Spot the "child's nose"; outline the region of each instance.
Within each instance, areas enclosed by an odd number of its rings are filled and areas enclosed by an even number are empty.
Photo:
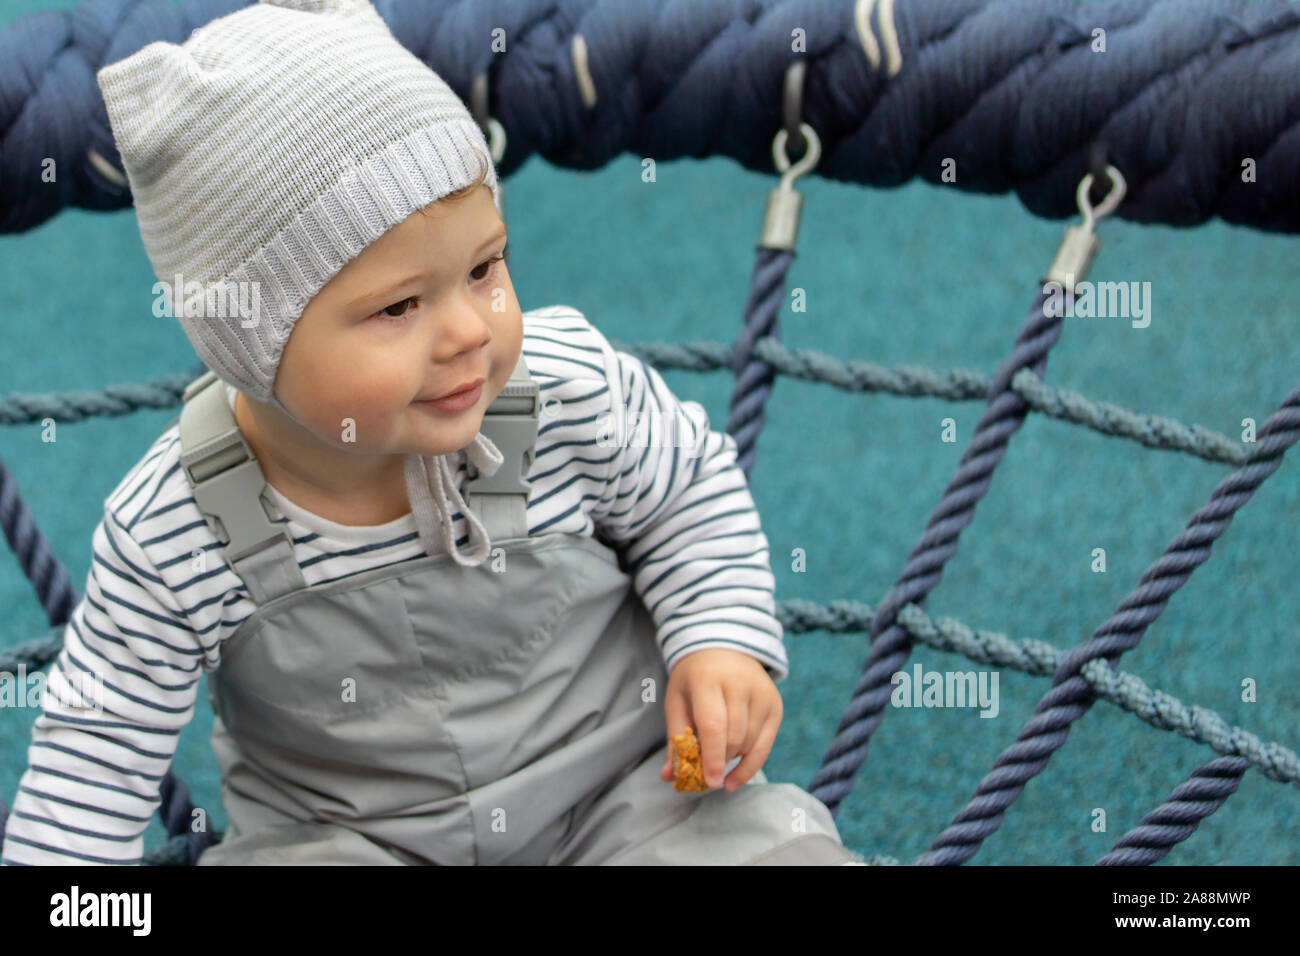
[[[441,361],[456,355],[484,347],[491,341],[491,326],[481,313],[482,304],[459,301],[440,316],[435,324],[436,346]]]

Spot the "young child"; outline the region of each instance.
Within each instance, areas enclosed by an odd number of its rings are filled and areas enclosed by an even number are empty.
[[[506,268],[498,182],[482,134],[451,88],[397,42],[367,0],[264,0],[195,30],[183,45],[154,42],[97,74],[149,256],[188,337],[211,371],[189,386],[182,412],[106,500],[86,588],[47,684],[52,691],[102,680],[102,701],[72,708],[63,693],[47,695],[8,823],[2,862],[135,864],[180,732],[192,717],[201,673],[207,673],[228,831],[201,864],[839,864],[861,860],[843,846],[827,807],[795,785],[769,783],[761,772],[783,715],[776,683],[788,674],[765,539],[730,436],[712,431],[702,406],[677,400],[654,370],[612,346],[578,311],[562,305],[521,312]],[[688,725],[699,733],[707,792],[676,792],[667,744]],[[253,290],[247,315],[194,304],[194,289]],[[650,425],[647,441],[628,434],[629,412]]]

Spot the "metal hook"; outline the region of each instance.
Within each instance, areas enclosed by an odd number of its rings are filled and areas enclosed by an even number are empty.
[[[806,123],[801,123],[800,128],[807,145],[804,156],[792,165],[785,151],[788,138],[786,129],[780,129],[774,137],[773,152],[775,165],[782,175],[777,187],[769,191],[759,245],[763,248],[794,251],[802,204],[802,196],[793,188],[795,180],[815,167],[821,152],[820,141],[812,127]]]
[[[777,187],[769,191],[758,248],[794,252],[803,198],[794,188],[795,181],[815,167],[821,155],[820,141],[812,126],[801,120],[801,102],[806,63],[803,59],[795,59],[788,64],[785,74],[782,110],[784,125],[775,135],[772,146],[774,165],[782,175]],[[792,164],[786,149],[796,137],[801,138],[804,145],[799,159]]]
[[[1045,294],[1048,290],[1048,285],[1053,283],[1073,295],[1078,283],[1083,281],[1090,269],[1099,248],[1099,241],[1094,230],[1096,223],[1114,211],[1126,192],[1126,181],[1118,169],[1110,164],[1104,168],[1113,186],[1095,209],[1090,200],[1089,191],[1094,181],[1093,172],[1087,173],[1080,182],[1076,194],[1078,206],[1083,217],[1083,224],[1067,226],[1057,253],[1043,278]]]
[[[1091,232],[1096,222],[1112,213],[1124,196],[1127,188],[1125,179],[1117,168],[1108,164],[1105,169],[1113,186],[1095,210],[1089,198],[1089,191],[1095,179],[1091,172],[1085,175],[1079,185],[1076,196],[1078,207],[1083,217],[1082,228]]]
[[[786,130],[782,129],[776,134],[773,144],[773,154],[776,168],[783,174],[778,188],[791,189],[795,180],[811,171],[819,160],[821,151],[819,138],[811,126],[801,122],[800,127],[806,146],[803,157],[792,165],[786,153],[788,139]]]

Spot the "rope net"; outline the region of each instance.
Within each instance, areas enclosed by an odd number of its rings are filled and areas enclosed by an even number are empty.
[[[951,617],[930,618],[918,603],[907,601],[894,612],[894,623],[908,644],[920,642],[936,650],[959,653],[975,663],[1015,669],[1034,676],[1055,676],[1069,669],[1082,683],[1083,696],[1104,700],[1157,729],[1170,731],[1206,746],[1222,756],[1199,767],[1098,862],[1127,865],[1152,863],[1185,838],[1236,789],[1246,768],[1253,767],[1269,779],[1300,788],[1300,759],[1293,750],[1229,723],[1214,711],[1181,701],[1092,655],[1086,659],[1036,638],[1017,640],[999,632],[975,629]],[[1125,409],[1044,384],[1031,370],[1022,368],[1007,381],[1005,391],[1038,413],[1145,446],[1250,468],[1275,469],[1283,450],[1300,437],[1300,388],[1260,430],[1258,444],[1246,447],[1221,434],[1164,417]],[[904,396],[974,400],[987,397],[991,379],[968,369],[935,370],[919,366],[884,367],[867,361],[840,360],[812,350],[792,350],[770,336],[756,341],[754,349],[776,374],[822,383],[847,393],[877,392]],[[0,462],[0,525],[53,623],[47,635],[0,651],[0,671],[15,672],[21,663],[29,673],[52,662],[61,649],[66,622],[79,598],[19,493],[12,473]],[[185,386],[205,370],[202,366],[144,383],[113,386],[98,391],[0,396],[0,424],[14,426],[37,423],[49,416],[61,422],[127,415],[137,410],[179,407]],[[862,633],[873,631],[881,607],[846,599],[820,604],[800,599],[777,601],[776,612],[786,632]],[[163,783],[159,813],[170,837],[168,843],[144,854],[145,865],[192,865],[205,847],[220,840],[189,831],[193,808],[187,788],[169,773]],[[722,342],[628,343],[610,340],[616,346],[660,368],[704,372],[733,367],[735,348]],[[898,864],[897,858],[877,853],[865,859],[875,865]],[[835,758],[829,754],[817,779],[827,779],[826,766]]]

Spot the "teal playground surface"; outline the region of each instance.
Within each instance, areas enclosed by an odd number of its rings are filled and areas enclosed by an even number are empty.
[[[810,177],[799,180],[805,210],[787,291],[803,290],[806,311],[781,314],[781,339],[789,348],[892,367],[966,368],[988,377],[1011,348],[1067,223],[1035,218],[1012,195],[988,196],[921,182],[877,191]],[[1067,649],[1092,635],[1233,467],[1111,436],[1030,411],[926,605],[928,616]],[[655,182],[643,182],[640,157],[626,155],[598,171],[577,174],[534,157],[504,183],[513,282],[523,309],[561,303],[580,309],[621,349],[649,342],[732,341],[740,328],[766,194],[778,181],[723,159],[658,163]],[[1111,216],[1096,227],[1101,246],[1090,280],[1150,283],[1149,326],[1135,329],[1128,318],[1068,317],[1042,377],[1047,385],[1241,439],[1243,418],[1261,425],[1300,379],[1300,330],[1292,291],[1300,237],[1261,233],[1215,221],[1192,230],[1136,225]],[[852,391],[781,375],[769,400],[751,485],[769,541],[779,600],[879,602],[897,578],[965,449],[985,402]],[[1188,705],[1201,705],[1237,727],[1294,750],[1300,742],[1299,464],[1294,450],[1240,511],[1197,570],[1117,666]],[[197,358],[176,321],[152,316],[154,277],[130,209],[109,213],[68,210],[26,234],[0,236],[0,394],[88,391],[191,369]],[[916,644],[905,670],[999,672],[999,708],[888,708],[836,821],[847,846],[909,863],[942,831],[1032,714],[1051,680]],[[1092,864],[1215,751],[1099,699],[970,862],[977,864]],[[81,595],[91,561],[90,538],[106,497],[180,408],[58,424],[56,443],[43,442],[39,424],[0,426],[0,454]],[[818,768],[868,653],[867,633],[786,633],[792,675],[779,685],[786,711],[764,773],[806,787]],[[1236,793],[1159,864],[1296,864],[1300,793],[1250,767]],[[209,737],[211,716],[204,687],[172,768],[219,829],[226,825]],[[8,549],[0,561],[0,647],[45,635],[45,614]],[[12,805],[37,710],[0,709],[0,796]],[[725,427],[732,373],[661,369],[677,395],[703,404],[715,429]],[[33,10],[75,6],[71,0],[6,0],[0,26]],[[146,834],[146,853],[166,840],[156,815]],[[1106,572],[1092,571],[1095,548],[1105,549]],[[1106,812],[1106,832],[1092,829],[1097,807]],[[953,418],[956,441],[942,440],[946,418]]]

